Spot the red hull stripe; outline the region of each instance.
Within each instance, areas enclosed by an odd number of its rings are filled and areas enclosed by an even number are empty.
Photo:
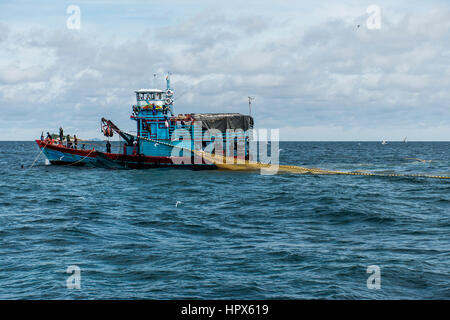
[[[128,155],[124,155],[115,153],[104,153],[108,158],[114,161],[126,161],[130,162],[151,163],[167,163],[171,164],[172,162],[171,157],[151,156]],[[86,150],[74,149],[68,148],[62,145],[48,144],[46,146],[46,141],[35,140],[40,148],[44,148],[54,150],[64,153],[72,154],[77,155],[83,157],[95,158],[97,157],[96,153],[91,150]]]

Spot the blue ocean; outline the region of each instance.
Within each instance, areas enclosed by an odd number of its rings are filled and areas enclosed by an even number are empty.
[[[47,165],[42,154],[31,168],[40,151],[34,142],[0,142],[0,299],[450,299],[450,181],[429,178],[282,174],[270,176],[255,172],[197,171],[177,169],[121,170]],[[393,142],[383,145],[379,142],[281,142],[280,163],[351,171],[364,170],[386,173],[418,173],[450,175],[450,142]],[[78,266],[80,288],[67,288],[68,266]],[[378,266],[379,288],[368,288],[368,266]]]

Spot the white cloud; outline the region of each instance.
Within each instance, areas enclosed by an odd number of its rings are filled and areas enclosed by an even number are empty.
[[[358,16],[340,6],[338,16],[306,27],[303,22],[290,18],[293,13],[270,15],[263,13],[226,15],[216,11],[205,11],[174,25],[134,33],[120,38],[84,31],[77,32],[44,28],[25,31],[0,24],[0,41],[4,49],[0,54],[0,110],[3,115],[1,125],[19,128],[20,117],[15,116],[17,108],[40,115],[29,120],[27,131],[15,131],[18,139],[31,139],[30,132],[35,131],[37,137],[42,130],[54,130],[60,125],[98,136],[97,123],[103,115],[130,129],[134,125],[128,118],[134,98],[133,90],[151,85],[154,71],[158,73],[157,84],[163,86],[162,72],[171,71],[177,96],[176,107],[177,112],[247,112],[247,95],[255,95],[254,108],[257,126],[282,128],[280,137],[291,140],[301,139],[322,140],[341,138],[345,140],[378,139],[389,126],[394,134],[413,136],[410,132],[419,122],[423,123],[421,136],[427,139],[444,140],[450,138],[449,120],[450,46],[448,39],[450,28],[450,10],[444,10],[415,14],[383,11],[383,26],[381,30],[368,30],[361,22],[366,18],[364,9]],[[4,129],[0,134],[0,139],[11,139]]]

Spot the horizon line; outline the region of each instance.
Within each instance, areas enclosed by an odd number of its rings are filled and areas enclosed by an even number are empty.
[[[279,142],[379,142],[383,140],[381,140],[279,140]],[[402,141],[404,140],[386,140],[386,142],[391,142],[393,143],[398,142],[402,143],[419,142],[450,142],[450,140],[409,140],[405,142]],[[0,138],[0,142],[34,142],[40,139],[26,140],[1,140]],[[99,139],[97,140],[91,140],[94,141],[107,141],[105,140]],[[114,140],[111,142],[120,142],[120,140]],[[260,140],[263,141],[268,141],[266,140]],[[86,141],[90,141],[88,140],[83,140]]]

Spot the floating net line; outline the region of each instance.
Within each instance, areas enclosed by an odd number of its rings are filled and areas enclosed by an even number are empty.
[[[312,168],[290,165],[274,165],[241,159],[237,159],[233,157],[220,156],[209,153],[202,150],[196,150],[181,146],[177,146],[172,144],[145,137],[139,136],[120,130],[118,131],[135,137],[136,138],[153,142],[171,147],[182,149],[200,156],[207,161],[217,166],[219,169],[235,171],[245,171],[268,170],[275,169],[277,173],[311,174],[322,175],[343,175],[366,176],[389,177],[418,177],[438,179],[450,179],[450,176],[441,175],[419,174],[387,173],[381,173],[366,171],[349,171],[331,170],[316,168]]]

